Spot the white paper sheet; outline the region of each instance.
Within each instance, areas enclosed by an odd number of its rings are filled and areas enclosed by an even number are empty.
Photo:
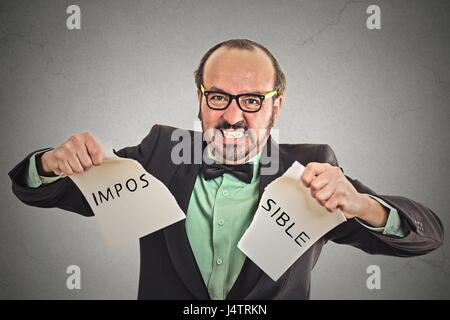
[[[93,211],[99,223],[108,244],[113,247],[117,247],[156,231],[185,218],[185,214],[178,205],[174,197],[162,182],[152,176],[135,160],[118,157],[109,151],[104,157],[104,162],[99,166],[94,166],[83,172],[74,174],[69,176],[80,189]]]
[[[296,161],[282,176],[275,180],[266,187],[252,222],[238,243],[238,248],[275,281],[305,252],[319,239],[330,230],[346,220],[340,209],[334,213],[330,213],[311,196],[310,189],[304,186],[300,179],[304,169],[302,165]]]

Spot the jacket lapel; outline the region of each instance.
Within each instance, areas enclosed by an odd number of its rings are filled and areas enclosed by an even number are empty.
[[[286,170],[282,155],[280,151],[279,146],[271,137],[268,142],[265,146],[262,153],[260,160],[260,172],[263,172],[260,176],[259,194],[258,201],[259,202],[266,186],[279,177],[283,174]],[[272,174],[266,174],[262,170],[272,168],[269,172],[273,170],[278,169]]]
[[[192,294],[198,299],[204,300],[209,299],[209,295],[192,251],[187,235],[185,225],[185,219],[182,220],[163,229],[165,239],[170,257],[175,268],[180,278]],[[169,187],[177,200],[180,207],[186,215],[196,178],[201,167],[201,164],[181,164],[178,165]],[[192,140],[191,148],[195,148]],[[196,134],[195,132],[191,137]]]

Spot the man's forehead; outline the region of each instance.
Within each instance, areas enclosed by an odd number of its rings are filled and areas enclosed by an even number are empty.
[[[214,52],[206,61],[204,71],[204,81],[220,78],[234,78],[238,81],[240,79],[244,81],[248,80],[262,82],[272,82],[274,77],[275,72],[271,60],[264,51],[256,47],[252,50],[232,48],[221,47]]]

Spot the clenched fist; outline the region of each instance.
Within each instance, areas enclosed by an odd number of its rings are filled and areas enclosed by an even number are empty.
[[[345,176],[340,168],[332,166],[327,163],[322,163],[312,162],[307,164],[301,178],[304,185],[310,188],[311,194],[316,200],[330,212],[334,212],[339,208],[347,218],[358,217],[375,226],[384,226],[388,215],[386,210],[378,202],[367,195],[359,193]]]
[[[47,174],[52,172],[57,175],[65,174],[70,175],[76,173],[82,172],[93,165],[100,165],[103,161],[103,153],[100,145],[93,137],[90,133],[86,132],[85,133],[73,135],[66,141],[56,148],[43,154],[41,158],[42,164],[42,168]]]

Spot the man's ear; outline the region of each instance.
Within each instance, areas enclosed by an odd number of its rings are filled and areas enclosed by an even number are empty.
[[[197,94],[199,103],[201,103],[202,93],[200,89],[197,89]]]
[[[282,106],[284,96],[280,96],[275,99],[275,100],[273,108],[274,117],[273,126],[275,126],[277,122],[279,114],[280,111]]]

